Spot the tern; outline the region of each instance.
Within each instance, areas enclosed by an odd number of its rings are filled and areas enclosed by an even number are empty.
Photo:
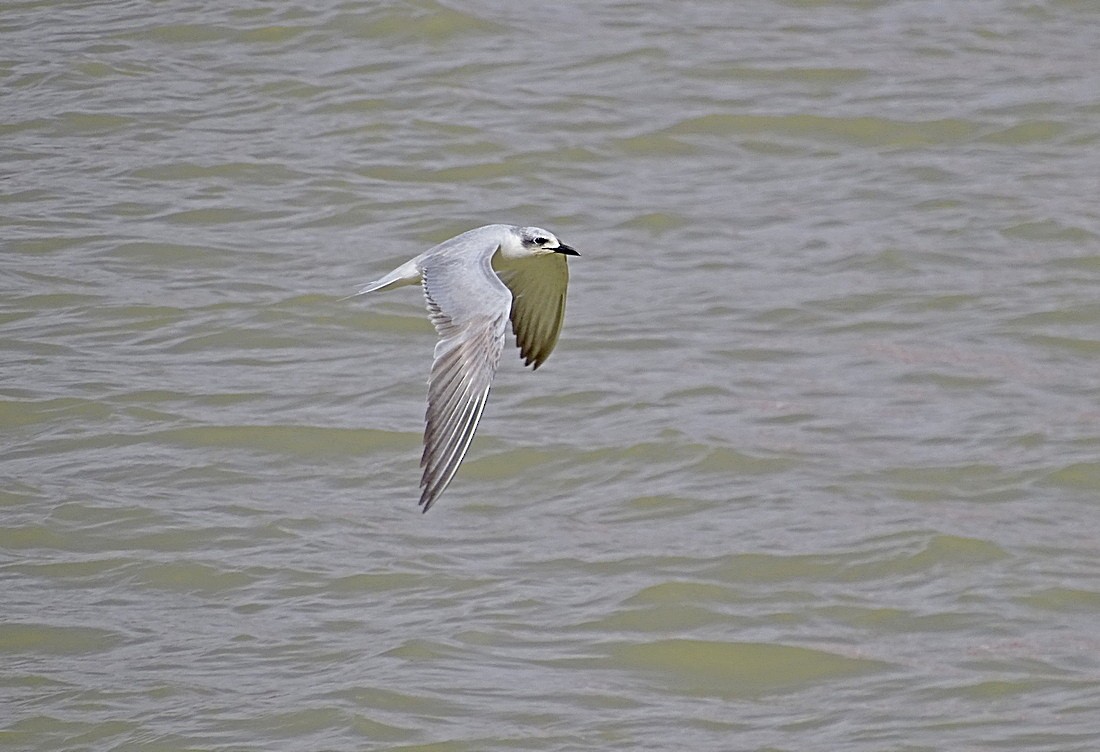
[[[384,276],[359,288],[353,296],[417,284],[422,285],[429,317],[439,336],[430,373],[423,448],[420,506],[426,513],[448,486],[468,450],[481,417],[502,353],[509,319],[523,363],[536,369],[549,357],[558,340],[563,321],[568,280],[567,256],[579,256],[578,252],[544,229],[493,223],[462,233],[420,254]]]

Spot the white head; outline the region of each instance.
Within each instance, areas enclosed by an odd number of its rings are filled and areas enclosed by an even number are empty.
[[[500,252],[503,257],[516,259],[535,257],[555,253],[566,255],[579,256],[578,252],[558,240],[555,235],[546,230],[536,227],[511,227],[506,239],[500,244]]]

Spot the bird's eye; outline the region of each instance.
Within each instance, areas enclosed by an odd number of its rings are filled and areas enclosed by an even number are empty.
[[[549,242],[549,239],[545,237],[541,236],[534,238],[533,242],[538,245],[544,245]]]

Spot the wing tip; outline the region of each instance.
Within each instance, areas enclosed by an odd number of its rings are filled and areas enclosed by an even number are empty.
[[[449,483],[439,484],[438,482],[434,483],[427,477],[427,471],[420,480],[421,494],[418,502],[418,506],[422,507],[421,512],[426,513],[436,502]]]

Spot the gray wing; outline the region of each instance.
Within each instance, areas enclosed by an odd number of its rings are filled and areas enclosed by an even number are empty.
[[[423,453],[420,503],[425,513],[451,481],[469,447],[481,416],[503,348],[512,296],[490,267],[490,257],[497,247],[495,243],[476,255],[430,257],[422,261],[422,283],[431,319],[441,339],[436,345],[429,383]]]
[[[534,364],[536,370],[550,355],[558,340],[563,321],[568,280],[568,268],[565,255],[549,254],[510,265],[499,264],[496,272],[512,293],[510,316],[518,347],[526,365]]]

